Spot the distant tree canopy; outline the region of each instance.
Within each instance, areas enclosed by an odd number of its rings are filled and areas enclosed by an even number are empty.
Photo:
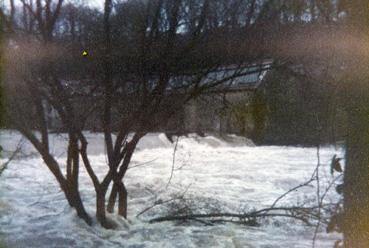
[[[336,85],[328,80],[324,82],[316,81],[304,74],[291,75],[290,71],[283,69],[277,69],[268,75],[265,86],[263,86],[263,96],[266,107],[266,123],[263,136],[259,142],[266,144],[293,145],[305,145],[314,146],[318,144],[331,144],[345,139],[347,120],[347,116],[342,98],[336,91]]]

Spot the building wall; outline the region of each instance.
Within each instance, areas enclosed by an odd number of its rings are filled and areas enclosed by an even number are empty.
[[[217,93],[208,94],[192,101],[184,107],[185,116],[184,120],[185,124],[185,130],[188,132],[208,132],[229,133],[242,134],[240,135],[250,136],[254,127],[252,108],[252,98],[255,92],[251,91],[233,91],[228,93],[216,94]]]
[[[250,137],[254,128],[254,123],[252,109],[252,98],[255,92],[249,91],[232,91],[224,94],[214,93],[204,95],[189,102],[180,110],[166,122],[161,123],[153,130],[147,130],[153,132],[184,133],[202,132],[203,133],[209,132],[218,133],[233,133]],[[101,116],[99,116],[100,111],[91,111],[88,115],[85,125],[85,130],[102,131],[101,122]],[[51,109],[48,116],[50,129],[62,131],[62,124],[59,119],[55,110]],[[77,111],[82,115],[87,113],[92,103],[90,99],[83,98],[76,100],[76,107],[81,111]],[[113,112],[113,128],[117,128],[118,122],[117,116],[122,114],[118,114],[116,108]],[[156,119],[160,120],[161,118],[159,114]]]

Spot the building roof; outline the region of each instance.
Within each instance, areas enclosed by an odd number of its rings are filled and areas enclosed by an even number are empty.
[[[204,76],[199,73],[203,77],[200,82],[199,85],[204,87],[209,86],[209,91],[222,91],[245,90],[254,90],[258,88],[268,72],[271,69],[272,61],[264,61],[258,64],[238,65],[231,65],[220,67],[215,70],[211,71]],[[187,75],[183,76],[176,76],[171,78],[170,83],[168,90],[176,89],[180,89],[186,86],[191,86],[194,80],[196,80],[196,75]]]
[[[267,73],[271,68],[271,62],[255,65],[257,64],[240,67],[241,66],[228,66],[221,69],[217,71],[209,73],[207,77],[204,80],[203,84],[209,84],[219,82],[223,82],[216,87],[217,90],[253,90],[257,89],[265,77]]]

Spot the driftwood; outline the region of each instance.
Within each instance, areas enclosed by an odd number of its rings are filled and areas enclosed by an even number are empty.
[[[240,214],[234,213],[217,213],[199,214],[177,215],[172,215],[150,219],[149,223],[153,223],[169,221],[188,221],[193,220],[197,221],[201,219],[206,223],[216,223],[229,222],[250,225],[256,225],[256,219],[259,219],[267,217],[283,217],[292,218],[303,222],[308,225],[312,225],[309,220],[317,218],[313,211],[316,211],[316,208],[293,207],[276,207],[272,208],[267,208],[259,210],[252,211],[247,213]]]

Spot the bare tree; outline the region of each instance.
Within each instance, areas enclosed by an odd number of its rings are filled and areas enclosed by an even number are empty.
[[[92,221],[86,212],[83,205],[78,188],[79,163],[78,140],[78,126],[74,126],[75,122],[69,101],[67,99],[60,80],[55,76],[55,65],[56,61],[52,58],[47,58],[47,56],[53,56],[53,53],[47,53],[43,58],[43,66],[49,62],[50,70],[35,67],[32,60],[22,61],[28,63],[31,73],[42,73],[35,77],[26,78],[25,71],[21,71],[24,77],[16,84],[11,85],[8,90],[16,96],[15,91],[23,92],[23,96],[28,97],[28,103],[18,98],[13,101],[9,101],[10,109],[16,112],[8,113],[8,117],[12,123],[33,145],[40,154],[47,166],[58,182],[66,197],[70,206],[75,208],[78,215],[91,225]],[[46,115],[47,111],[45,102],[51,96],[44,92],[48,86],[51,93],[55,93],[50,101],[56,109],[59,109],[61,115],[65,122],[69,127],[68,131],[69,138],[66,176],[62,173],[60,165],[50,151],[49,140],[47,117]],[[54,26],[59,15],[63,0],[56,1],[55,8],[52,8],[52,0],[47,1],[43,4],[38,0],[35,9],[27,1],[22,1],[23,4],[37,21],[43,44],[47,46],[51,46],[53,35]],[[36,118],[34,127],[27,118],[32,118],[33,115],[23,115],[29,109],[23,104],[31,104]],[[41,139],[34,133],[33,128],[40,132]],[[67,120],[66,112],[70,113]],[[27,57],[23,53],[21,57]],[[33,49],[38,49],[34,46]],[[14,77],[11,79],[16,80]]]
[[[5,85],[11,97],[8,104],[8,117],[16,128],[33,144],[60,185],[69,203],[88,224],[92,221],[86,212],[79,191],[78,180],[81,163],[85,167],[93,183],[96,194],[96,217],[103,226],[109,228],[114,227],[106,218],[106,211],[113,212],[117,203],[119,215],[127,217],[127,192],[124,179],[133,154],[140,139],[150,131],[166,124],[170,118],[178,112],[184,104],[213,88],[230,81],[235,77],[256,72],[244,69],[247,64],[261,62],[271,54],[270,41],[273,37],[273,30],[278,23],[281,4],[274,5],[269,1],[216,1],[166,0],[144,1],[128,1],[118,5],[114,14],[112,0],[106,0],[101,20],[101,29],[96,29],[97,33],[102,31],[102,42],[98,43],[93,51],[96,55],[89,61],[71,52],[57,31],[64,27],[58,21],[62,8],[63,0],[30,1],[22,0],[24,14],[28,20],[34,20],[37,26],[27,25],[29,32],[39,39],[31,44],[18,42],[17,47],[9,47],[7,62],[8,81],[14,83]],[[98,178],[88,152],[88,142],[83,132],[90,113],[96,115],[104,133],[104,140],[108,161],[107,166],[109,172],[102,178]],[[56,111],[63,129],[68,135],[68,147],[65,171],[50,151],[48,130],[50,126],[48,111],[51,107]],[[78,39],[87,34],[75,32],[73,26],[74,19],[70,18],[70,34]],[[78,103],[84,96],[90,104],[85,111],[80,111]],[[106,207],[106,195],[111,184],[112,188]],[[79,45],[86,45],[89,38]],[[84,68],[83,74],[76,69]],[[256,70],[265,70],[264,66]],[[230,65],[233,70],[226,70]],[[34,50],[39,52],[35,57]],[[98,15],[93,17],[100,20]]]
[[[369,166],[369,157],[368,148],[369,136],[368,132],[369,128],[369,121],[368,117],[369,109],[369,88],[368,81],[369,75],[367,70],[369,61],[366,56],[357,56],[352,59],[346,79],[351,91],[348,110],[350,112],[349,127],[346,155],[346,167],[344,177],[344,219],[343,228],[345,247],[369,247]],[[366,33],[369,28],[369,12],[368,8],[362,7],[367,5],[366,1],[357,0],[348,3],[351,29],[355,36],[367,44],[368,37]]]
[[[59,16],[63,2],[63,0],[57,0],[54,9],[53,6],[53,0],[46,0],[44,3],[40,0],[36,0],[36,6],[37,7],[33,8],[32,1],[29,3],[24,0],[20,0],[25,8],[26,8],[33,17],[37,20],[38,28],[42,35],[43,41],[47,42],[51,41],[53,36],[53,29],[54,31],[56,21]]]

